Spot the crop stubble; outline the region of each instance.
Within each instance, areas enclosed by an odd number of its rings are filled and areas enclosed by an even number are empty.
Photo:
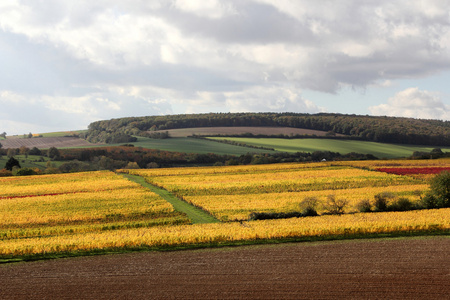
[[[286,244],[169,252],[149,252],[74,258],[5,265],[0,266],[1,299],[198,299],[338,299],[448,299],[450,295],[450,263],[448,256],[450,241],[449,237],[431,237],[427,238],[410,238]]]

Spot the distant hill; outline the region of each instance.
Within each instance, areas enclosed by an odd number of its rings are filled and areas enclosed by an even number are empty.
[[[287,113],[209,113],[207,114],[193,114],[121,118],[94,122],[90,124],[85,137],[90,142],[120,143],[130,141],[132,135],[146,136],[148,131],[161,131],[184,128],[211,127],[285,127],[324,131],[330,134],[345,135],[343,138],[378,142],[438,146],[450,146],[450,121],[431,120],[408,118],[367,116],[323,113],[315,114]]]

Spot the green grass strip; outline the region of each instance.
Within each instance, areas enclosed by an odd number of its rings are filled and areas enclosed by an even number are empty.
[[[149,189],[153,192],[161,196],[167,201],[172,204],[175,210],[184,213],[191,219],[193,224],[208,223],[216,223],[221,222],[208,213],[176,197],[168,191],[150,184],[142,177],[137,175],[121,174],[126,178],[139,184]]]

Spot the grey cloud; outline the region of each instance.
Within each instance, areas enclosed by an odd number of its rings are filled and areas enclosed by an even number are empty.
[[[450,70],[450,19],[447,11],[450,1],[401,1],[242,1],[234,0],[217,2],[233,9],[212,15],[179,9],[173,1],[154,0],[150,1],[55,1],[44,3],[33,1],[22,1],[20,8],[13,2],[0,3],[0,93],[6,91],[22,96],[23,106],[11,105],[6,98],[1,100],[7,110],[16,114],[13,120],[40,122],[72,122],[81,124],[90,120],[141,114],[157,114],[170,112],[181,103],[186,107],[208,107],[208,103],[217,107],[226,107],[229,111],[245,110],[278,111],[287,110],[314,112],[323,110],[300,95],[306,89],[338,94],[342,86],[361,88],[387,80],[424,77]],[[61,106],[68,101],[82,99],[88,110],[81,115],[75,106],[56,115],[43,99],[50,99]],[[12,120],[13,117],[2,114],[2,119]]]
[[[246,1],[234,1],[231,3],[235,6],[238,13],[229,15],[219,19],[211,19],[168,8],[164,10],[163,17],[175,25],[186,35],[201,35],[207,38],[213,39],[223,43],[295,43],[302,42],[309,45],[314,37],[308,25],[280,12],[273,6]]]

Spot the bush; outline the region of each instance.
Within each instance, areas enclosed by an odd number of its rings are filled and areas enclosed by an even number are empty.
[[[362,200],[356,205],[357,209],[361,212],[372,212],[372,206],[370,202],[371,201],[367,199],[363,199],[365,200]]]
[[[36,175],[37,173],[36,171],[30,168],[23,168],[19,169],[15,172],[12,173],[17,176],[21,176]]]
[[[128,164],[123,168],[126,169],[140,169],[139,165],[135,162],[128,162]]]
[[[430,192],[426,194],[421,201],[420,206],[424,209],[434,209],[439,207],[438,201],[436,197]]]
[[[11,176],[13,175],[11,171],[5,169],[1,169],[3,170],[0,170],[0,177],[4,177]]]
[[[405,198],[399,198],[390,205],[388,206],[388,210],[391,211],[406,211],[414,209],[414,205],[409,199]]]
[[[431,194],[435,199],[437,207],[442,208],[446,207],[450,207],[450,172],[446,171],[437,175],[431,180],[430,184]]]
[[[344,199],[336,199],[335,195],[328,195],[327,197],[327,201],[324,205],[324,207],[325,211],[329,214],[343,214],[344,210],[348,203],[348,200]]]
[[[318,199],[315,197],[307,197],[300,203],[300,207],[302,211],[302,215],[305,216],[318,216],[317,209],[317,207],[319,203]]]
[[[375,194],[374,209],[375,207],[374,211],[378,211],[379,212],[388,210],[388,203],[390,199],[395,198],[395,195],[391,193],[387,192],[383,192],[376,195]]]
[[[289,212],[285,213],[281,212],[280,213],[272,212],[274,213],[268,212],[252,212],[249,216],[249,220],[257,220],[276,219],[283,219],[297,217],[297,218],[302,217],[303,217],[303,214],[299,212]]]

